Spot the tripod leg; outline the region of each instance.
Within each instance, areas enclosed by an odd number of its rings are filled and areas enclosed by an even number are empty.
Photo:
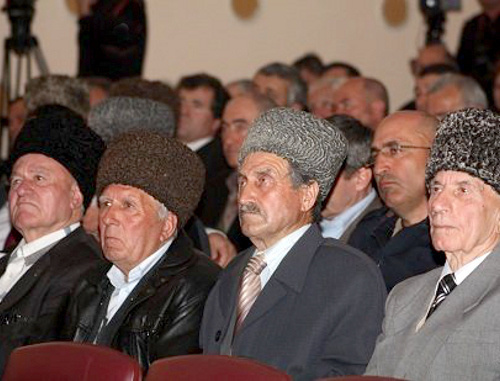
[[[32,48],[33,54],[38,67],[42,76],[43,74],[44,76],[49,74],[49,70],[44,56],[42,51],[38,44],[35,44]]]
[[[22,66],[22,62],[23,56],[24,55],[20,54],[18,55],[17,56],[17,66],[16,79],[15,90],[15,94],[14,98],[15,98],[19,97],[20,93],[21,80]]]

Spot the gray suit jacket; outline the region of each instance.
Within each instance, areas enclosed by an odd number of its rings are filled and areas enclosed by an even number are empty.
[[[447,298],[417,332],[417,326],[434,297],[435,290],[442,268],[411,278],[396,286],[390,294],[387,303],[383,331],[377,341],[376,349],[367,369],[367,374],[390,376],[414,380],[500,380],[500,244],[491,253]]]
[[[314,224],[299,240],[285,257],[260,294],[232,343],[232,354],[252,358],[281,369],[298,379],[313,379],[328,375],[359,374],[363,372],[373,350],[376,337],[380,331],[386,290],[380,273],[375,264],[366,255],[335,240],[323,238],[318,227]],[[206,302],[200,337],[201,346],[206,354],[224,354],[224,343],[232,334],[232,323],[241,275],[254,250],[252,247],[239,255],[223,272]]]

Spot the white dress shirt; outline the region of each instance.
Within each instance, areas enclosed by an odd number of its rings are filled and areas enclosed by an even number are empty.
[[[10,257],[5,271],[0,278],[0,303],[5,296],[22,277],[48,250],[44,251],[43,250],[55,244],[68,235],[80,226],[79,222],[67,227],[48,234],[29,243],[27,243],[23,238]]]
[[[209,137],[202,138],[185,144],[191,149],[191,150],[195,152],[202,148],[204,146],[210,143],[210,142],[215,138],[211,136]]]
[[[174,238],[172,237],[167,241],[155,252],[129,271],[128,276],[123,273],[119,268],[114,265],[107,271],[107,276],[114,288],[107,308],[106,321],[109,322],[125,301],[133,290],[144,276],[146,275],[163,256],[170,246]]]

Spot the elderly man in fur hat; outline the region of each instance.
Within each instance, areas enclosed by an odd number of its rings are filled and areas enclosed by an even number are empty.
[[[415,380],[496,380],[500,378],[500,230],[500,116],[488,110],[467,109],[449,114],[440,124],[426,169],[426,181],[429,191],[428,207],[432,242],[436,249],[444,251],[446,255],[446,264],[442,267],[409,279],[395,287],[389,296],[383,330],[366,373]]]
[[[239,216],[243,233],[250,238],[254,246],[238,255],[223,272],[206,304],[200,337],[204,353],[249,357],[281,369],[298,379],[315,379],[323,376],[362,373],[371,355],[381,324],[386,291],[380,272],[368,257],[336,240],[323,238],[317,224],[321,207],[346,156],[346,139],[335,126],[308,113],[285,108],[276,108],[262,114],[251,127],[239,154]]]
[[[97,134],[90,130],[80,116],[63,106],[50,105],[39,108],[36,117],[29,119],[17,138],[9,162],[11,173],[9,200],[11,221],[23,238],[11,254],[0,254],[0,378],[6,360],[13,349],[22,345],[53,340],[59,336],[71,292],[83,274],[102,260],[98,244],[79,226],[83,212],[89,204],[95,189],[95,176],[99,160],[104,150],[104,144]]]
[[[124,134],[111,142],[100,163],[97,179],[97,192],[99,203],[99,227],[101,247],[106,258],[111,262],[91,274],[77,287],[69,311],[69,317],[65,331],[66,337],[79,342],[90,342],[118,349],[136,358],[145,369],[155,360],[164,357],[198,352],[198,334],[205,300],[216,279],[219,269],[209,258],[196,250],[181,230],[196,206],[202,192],[205,176],[202,162],[192,151],[181,143],[156,132],[137,131]]]

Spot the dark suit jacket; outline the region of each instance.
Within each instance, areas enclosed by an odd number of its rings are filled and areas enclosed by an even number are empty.
[[[12,350],[23,345],[53,340],[58,337],[63,324],[70,293],[80,278],[90,269],[102,262],[100,250],[95,240],[84,232],[80,227],[61,240],[39,259],[22,277],[9,292],[0,303],[0,375],[7,359]],[[0,274],[4,274],[9,256],[5,256],[0,261]]]
[[[323,238],[318,227],[313,224],[288,253],[263,289],[249,313],[232,344],[232,355],[249,357],[281,369],[298,379],[313,379],[329,375],[358,374],[363,372],[373,350],[376,337],[380,331],[386,293],[384,284],[379,271],[368,257],[336,240]],[[233,319],[240,280],[243,271],[253,252],[253,247],[237,256],[223,272],[206,302],[200,337],[201,345],[205,354],[218,354],[223,352],[223,344],[234,326]]]
[[[196,151],[204,163],[206,171],[206,180],[205,187],[198,206],[195,213],[202,221],[207,226],[215,226],[223,211],[228,194],[226,183],[225,183],[227,176],[232,172],[225,160],[223,155],[221,139],[217,136],[210,142]]]
[[[403,229],[393,236],[397,217],[387,207],[383,207],[370,213],[359,223],[349,239],[348,244],[364,252],[376,262],[381,271],[389,291],[398,283],[412,276],[423,273],[443,264],[445,259],[444,254],[437,251],[432,247],[427,219],[417,224]]]
[[[378,339],[376,349],[367,369],[368,374],[401,378],[411,380],[463,381],[476,380],[500,380],[500,244],[460,285],[451,292],[427,321],[418,329],[419,325],[435,295],[435,288],[439,279],[442,269],[438,268],[425,274],[411,278],[395,287],[388,298],[383,328],[383,332]]]

